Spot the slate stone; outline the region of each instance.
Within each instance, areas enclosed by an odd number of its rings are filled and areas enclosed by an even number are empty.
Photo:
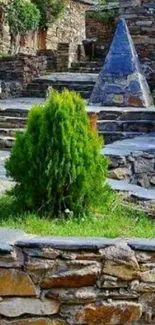
[[[146,251],[153,251],[154,253],[155,249],[155,239],[130,239],[132,240],[128,240],[128,244],[131,248],[135,250]]]
[[[93,90],[89,103],[91,105],[114,106],[116,105],[120,107],[143,107],[148,108],[152,105],[153,101],[149,87],[143,72],[132,40],[127,26],[125,20],[121,18],[119,21],[113,41],[109,52],[106,59],[103,67]]]
[[[37,237],[33,238],[25,238],[27,239],[17,241],[16,244],[19,247],[37,248],[42,247],[50,247],[58,249],[69,250],[69,251],[80,250],[86,250],[90,251],[94,250],[95,251],[101,248],[105,248],[111,245],[114,245],[121,241],[119,240],[121,239],[116,239],[96,238],[87,238],[67,237]]]

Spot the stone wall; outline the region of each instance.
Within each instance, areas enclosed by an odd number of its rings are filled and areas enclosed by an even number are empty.
[[[22,95],[22,91],[25,86],[33,80],[33,79],[41,74],[45,73],[45,71],[51,71],[56,69],[56,55],[54,51],[40,51],[37,56],[19,54],[15,56],[8,57],[4,57],[0,58],[0,71],[1,89],[2,91],[0,96],[1,98],[16,97]]]
[[[96,38],[95,51],[95,53],[96,57],[100,56],[104,60],[111,44],[114,34],[116,26],[116,24],[119,14],[119,7],[116,2],[116,4],[111,4],[104,6],[95,6],[91,8],[87,11],[86,18],[86,38]],[[98,16],[100,16],[105,17],[109,15],[109,18],[98,18]]]
[[[104,239],[48,238],[41,238],[33,237],[29,238],[23,234],[18,242],[12,244],[13,241],[8,230],[7,235],[10,239],[11,244],[4,242],[1,238],[0,248],[0,325],[7,325],[84,325],[94,325],[98,324],[103,325],[122,325],[126,324],[141,325],[154,324],[155,316],[155,311],[154,307],[155,299],[155,241],[135,240],[126,240],[116,239],[112,240]]]
[[[57,20],[57,21],[52,27],[48,29],[46,45],[47,45],[47,48],[57,49],[58,45],[58,43],[69,43],[74,47],[72,50],[72,56],[71,61],[73,61],[77,59],[77,52],[78,44],[81,44],[83,40],[84,40],[86,36],[85,15],[86,10],[89,8],[89,1],[78,1],[68,0],[65,11],[61,18]]]
[[[17,37],[17,52],[24,53],[34,54],[38,49],[51,49],[56,50],[59,43],[69,43],[73,46],[72,53],[72,61],[77,59],[77,50],[78,44],[81,44],[86,35],[85,22],[85,13],[91,4],[93,0],[82,0],[84,1],[76,0],[66,0],[66,7],[64,12],[58,20],[48,29],[47,33],[42,33],[38,32],[32,33],[31,32],[26,35],[21,37]],[[0,51],[5,51],[7,52],[10,48],[10,38],[9,29],[7,24],[4,19],[5,12],[2,10],[3,19],[0,18]]]
[[[155,0],[152,1],[148,0],[120,0],[120,15],[125,18],[132,36],[135,45],[141,61],[143,65],[144,70],[146,74],[150,85],[153,90],[155,87],[155,39],[154,41],[155,33]]]

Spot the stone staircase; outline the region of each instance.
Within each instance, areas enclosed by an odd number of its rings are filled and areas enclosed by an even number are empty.
[[[98,107],[88,106],[88,115],[95,112],[98,117],[97,125],[98,129],[100,135],[104,137],[105,144],[109,144],[117,140],[131,138],[153,132],[155,132],[155,108],[148,109],[120,108],[104,108]],[[16,131],[20,130],[23,131],[25,126],[28,112],[33,105],[37,103],[43,103],[45,99],[40,97],[36,98],[35,97],[31,98],[22,98],[7,100],[1,100],[0,105],[0,149],[6,150],[12,147],[13,142]]]
[[[126,108],[108,107],[100,108],[102,107],[88,106],[88,114],[92,113],[96,113],[98,117],[97,125],[99,134],[103,136],[106,144],[108,144],[121,139],[133,138],[137,136],[143,135],[147,133],[155,132],[155,108],[146,109],[142,108]]]
[[[96,81],[97,79],[98,74],[94,73],[69,73],[65,72],[67,73],[53,73],[49,75],[40,77],[33,80],[27,87],[23,94],[24,97],[45,97],[47,92],[48,87],[51,87],[59,91],[63,91],[66,88],[74,91],[79,92],[84,99],[89,99]]]
[[[71,64],[71,68],[68,70],[71,72],[88,73],[98,73],[96,74],[100,73],[101,69],[103,65],[102,61],[100,60],[96,61],[86,61],[74,62]]]

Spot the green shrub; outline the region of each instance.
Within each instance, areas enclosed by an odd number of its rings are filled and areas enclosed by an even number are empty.
[[[29,114],[28,119],[27,128],[24,133],[17,133],[16,140],[9,159],[6,163],[7,174],[12,177],[17,184],[15,188],[15,193],[22,201],[23,207],[33,210],[46,211],[58,216],[67,209],[74,212],[75,215],[89,210],[90,206],[95,204],[103,191],[107,168],[107,160],[99,153],[103,143],[99,138],[96,131],[91,132],[84,102],[78,94],[66,90],[61,94],[55,91],[51,92],[45,104],[33,107]]]

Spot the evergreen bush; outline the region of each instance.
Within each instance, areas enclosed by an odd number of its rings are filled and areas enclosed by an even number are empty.
[[[6,163],[7,174],[16,182],[15,192],[25,208],[32,210],[46,211],[54,215],[62,215],[66,209],[72,211],[76,216],[84,212],[89,211],[90,207],[99,199],[104,190],[104,186],[107,169],[107,160],[99,153],[103,143],[98,136],[96,131],[91,130],[84,103],[79,94],[65,90],[62,94],[55,91],[51,92],[45,104],[34,106],[31,110],[28,117],[27,127],[24,133],[17,132],[16,140],[9,159]]]

